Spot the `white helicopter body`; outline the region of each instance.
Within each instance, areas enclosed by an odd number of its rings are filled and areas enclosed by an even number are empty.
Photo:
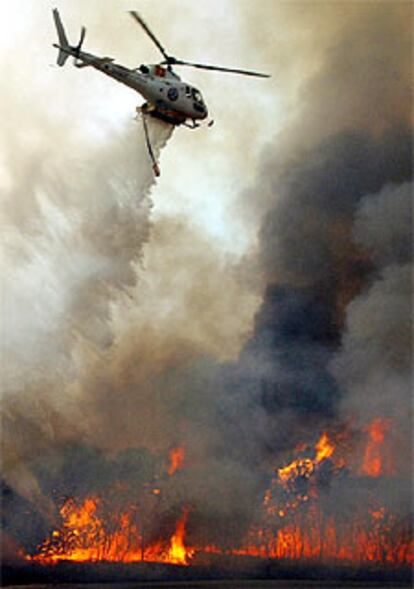
[[[151,65],[142,65],[137,68],[129,69],[115,62],[113,58],[96,56],[81,50],[82,45],[85,37],[86,29],[82,27],[80,40],[77,46],[70,46],[58,11],[55,7],[53,15],[58,35],[59,43],[54,45],[59,51],[57,60],[58,66],[63,66],[69,56],[74,57],[75,66],[79,68],[92,67],[139,93],[147,102],[138,109],[142,114],[148,149],[153,162],[154,172],[159,176],[159,170],[150,144],[145,115],[154,117],[176,126],[183,124],[188,127],[193,128],[199,127],[198,121],[204,121],[208,116],[208,111],[200,91],[182,80],[172,69],[172,65],[181,65],[210,70],[242,74],[251,76],[268,77],[268,75],[245,70],[193,63],[179,60],[167,54],[164,48],[137,12],[131,11],[131,15],[151,38],[165,58],[162,63]]]

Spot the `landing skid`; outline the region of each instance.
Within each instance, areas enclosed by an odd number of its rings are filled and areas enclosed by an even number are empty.
[[[184,122],[183,125],[184,126],[190,129],[196,129],[201,127],[201,125],[193,120],[191,120],[192,124],[188,123],[189,122]],[[214,122],[214,120],[210,120],[207,125],[210,129],[213,126]]]
[[[196,129],[200,127],[199,123],[198,125],[194,120],[192,120],[192,124],[185,122],[182,124],[186,127],[190,129]]]

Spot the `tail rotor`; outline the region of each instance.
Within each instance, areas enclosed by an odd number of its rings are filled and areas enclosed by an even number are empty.
[[[85,38],[86,32],[86,28],[83,26],[82,25],[80,39],[78,44],[75,48],[75,51],[77,55],[78,56],[81,50],[83,42]]]
[[[80,39],[77,46],[74,49],[75,54],[74,57],[74,61],[75,65],[77,65],[83,42],[85,38],[86,32],[86,28],[82,25]]]

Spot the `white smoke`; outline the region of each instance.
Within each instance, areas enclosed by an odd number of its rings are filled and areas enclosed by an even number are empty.
[[[131,121],[127,127],[116,133],[104,144],[81,153],[77,162],[69,155],[66,161],[61,157],[66,145],[56,145],[56,158],[52,152],[44,155],[40,165],[33,170],[30,154],[20,153],[20,183],[17,178],[7,194],[3,214],[5,229],[2,234],[2,297],[1,354],[3,368],[1,382],[3,406],[3,454],[5,475],[14,486],[21,480],[21,495],[39,495],[36,484],[27,472],[23,477],[21,461],[41,450],[47,440],[58,434],[63,422],[61,417],[53,419],[53,412],[66,415],[76,400],[68,394],[68,389],[86,367],[90,359],[105,353],[113,342],[112,307],[137,284],[137,267],[142,257],[142,249],[149,236],[150,191],[154,181],[142,131]],[[172,128],[154,121],[150,127],[154,148],[157,154],[170,136]],[[33,200],[30,216],[24,209],[28,186]]]

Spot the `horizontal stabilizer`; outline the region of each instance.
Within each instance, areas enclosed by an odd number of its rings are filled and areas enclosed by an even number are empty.
[[[103,65],[107,63],[110,63],[114,61],[114,58],[108,57],[104,57],[100,58],[97,58],[98,63],[102,64]]]

